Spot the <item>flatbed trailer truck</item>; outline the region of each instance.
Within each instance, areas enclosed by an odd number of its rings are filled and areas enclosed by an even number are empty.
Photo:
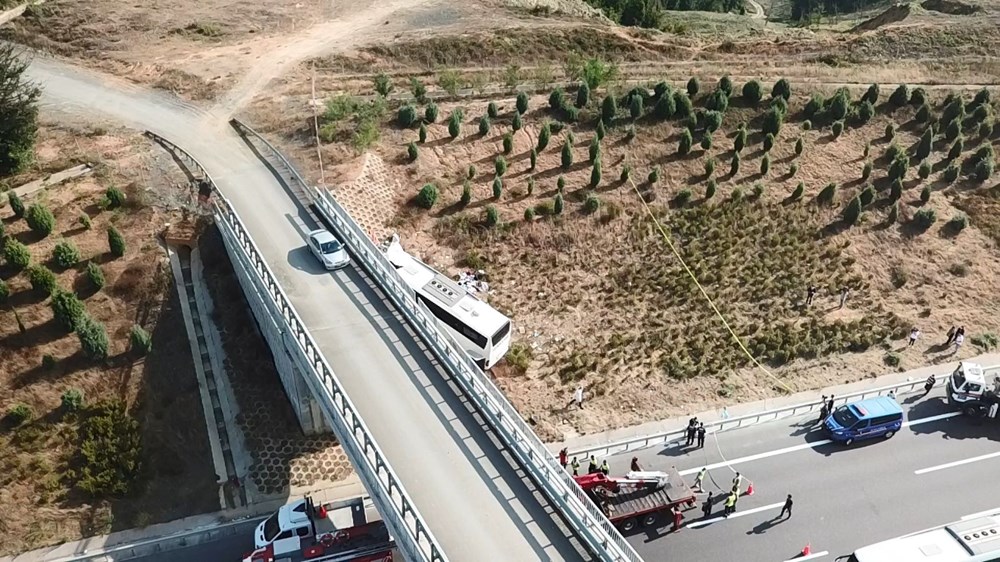
[[[640,526],[645,527],[657,526],[658,522],[670,520],[667,516],[675,506],[683,510],[693,508],[696,502],[695,494],[675,468],[660,472],[630,472],[623,478],[613,478],[600,473],[578,476],[574,478],[588,495],[602,510],[610,521],[623,532],[630,532]]]

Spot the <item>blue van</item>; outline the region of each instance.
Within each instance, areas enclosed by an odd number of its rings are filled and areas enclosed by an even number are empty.
[[[849,446],[858,440],[884,436],[889,439],[902,427],[903,417],[902,407],[892,398],[884,396],[864,400],[839,407],[824,421],[824,426],[831,439]]]

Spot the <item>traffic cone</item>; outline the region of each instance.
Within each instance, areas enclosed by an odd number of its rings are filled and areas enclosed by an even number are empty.
[[[754,489],[752,481],[748,483],[748,487],[746,493],[747,496],[752,496],[754,493]]]
[[[801,552],[801,556],[807,556],[811,554],[811,547],[809,543],[807,543],[807,545],[803,548]]]

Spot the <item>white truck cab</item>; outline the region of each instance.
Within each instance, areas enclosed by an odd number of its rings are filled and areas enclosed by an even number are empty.
[[[338,528],[332,519],[332,513],[328,513],[324,506],[315,507],[310,496],[284,506],[258,526],[255,533],[255,547],[259,549],[272,544],[276,554],[299,550],[303,542],[312,541],[314,537],[335,532]],[[351,526],[348,522],[347,527]]]
[[[960,406],[971,401],[979,401],[987,388],[986,376],[982,366],[975,363],[960,362],[957,368],[950,376],[947,382],[948,399],[950,404]]]

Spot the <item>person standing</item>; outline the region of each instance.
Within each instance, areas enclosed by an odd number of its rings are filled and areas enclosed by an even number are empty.
[[[704,423],[700,423],[697,429],[697,436],[698,448],[703,448],[705,443],[706,433],[706,429]]]
[[[924,386],[925,390],[924,397],[932,390],[936,383],[936,378],[934,374],[931,374],[926,381]]]
[[[686,435],[686,446],[690,446],[694,444],[697,431],[697,422],[694,418],[687,428]]]
[[[909,335],[909,341],[907,347],[912,347],[917,341],[921,334],[920,330],[916,327],[913,327]]]
[[[705,519],[708,519],[711,515],[713,509],[714,497],[712,492],[709,492],[708,496],[703,504],[702,509]]]
[[[956,339],[958,335],[964,336],[962,337],[964,338],[966,331],[964,325],[961,325],[956,331]]]
[[[583,404],[584,396],[583,389],[582,385],[575,389],[571,403],[575,403],[581,409],[583,408]]]
[[[699,472],[696,477],[694,484],[694,489],[698,491],[702,491],[703,481],[707,473],[707,467],[703,467]]]
[[[791,494],[788,494],[779,516],[780,517],[784,517],[787,512],[787,518],[790,518],[792,514],[792,508],[793,502]]]
[[[591,455],[588,468],[588,474],[594,474],[599,472],[599,467],[596,461],[596,457],[593,455]]]
[[[672,532],[679,531],[681,527],[681,523],[683,519],[683,515],[677,505],[674,505],[671,510],[673,518],[673,525]]]
[[[574,456],[571,464],[572,472],[573,476],[579,476],[579,472],[580,464],[576,456]]]
[[[559,451],[559,462],[561,466],[562,466],[564,470],[567,466],[568,448],[564,448]]]
[[[848,287],[844,287],[841,291],[840,296],[840,301],[839,308],[842,309],[844,308],[848,299],[850,291]]]
[[[834,395],[830,395],[828,402],[827,400],[827,405],[828,413],[832,415],[834,408]]]
[[[953,342],[957,329],[955,325],[951,326],[947,333],[947,337],[946,344],[944,345],[949,345]]]
[[[641,472],[642,470],[641,466],[638,461],[638,457],[633,457],[631,463],[630,470],[634,472]]]
[[[609,476],[610,468],[607,460],[605,459],[602,464],[600,470],[605,476]]]
[[[823,394],[821,402],[821,410],[819,419],[817,423],[823,423],[828,416],[830,412],[827,400],[827,396]]]
[[[737,495],[735,493],[731,493],[725,501],[724,517],[727,517],[735,511],[735,507],[737,499]]]
[[[957,333],[954,342],[955,349],[953,353],[957,354],[960,348],[964,342],[965,337],[963,333]]]
[[[733,480],[733,488],[734,492],[738,493],[742,487],[743,478],[740,472],[736,472],[735,476]]]
[[[814,298],[817,291],[816,287],[810,284],[807,289],[807,293],[806,306],[810,306]]]

